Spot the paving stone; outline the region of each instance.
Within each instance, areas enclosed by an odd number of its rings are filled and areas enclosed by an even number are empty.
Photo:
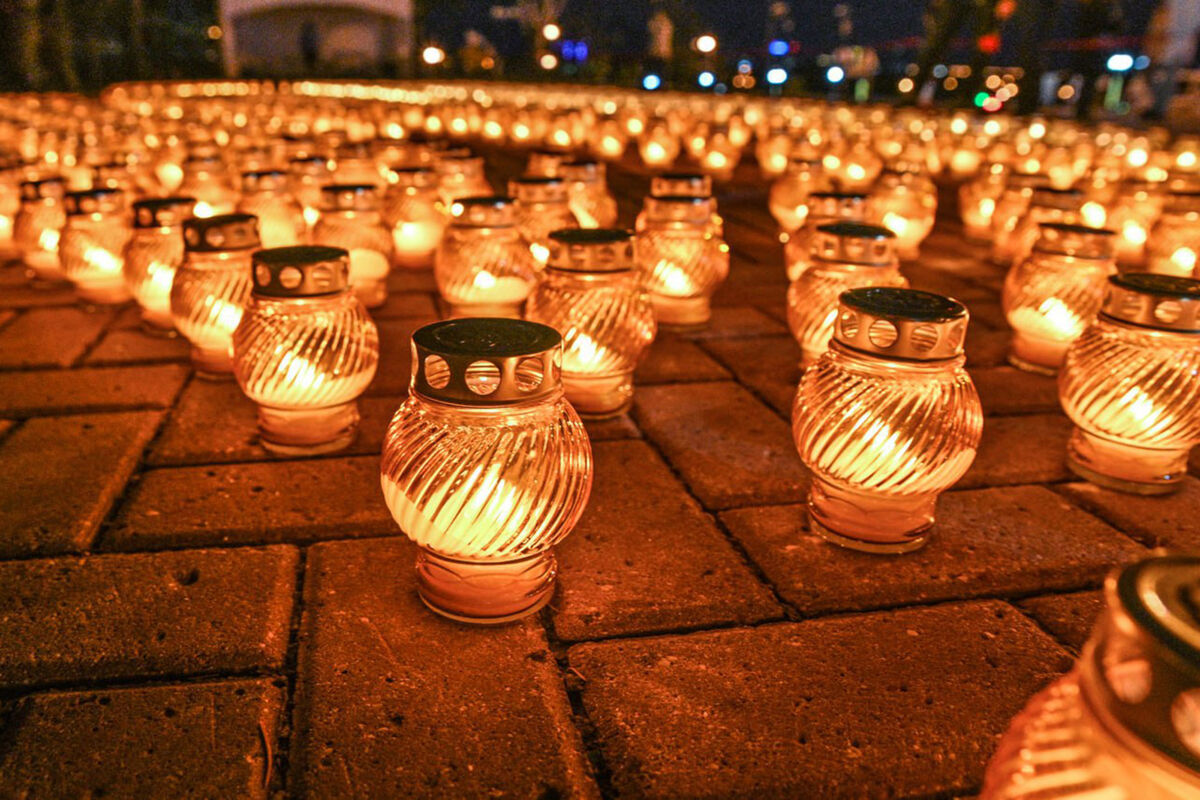
[[[969,325],[965,341],[965,348],[968,368],[972,370],[981,367],[993,367],[1006,365],[1011,337],[1011,331],[997,331],[981,326]]]
[[[288,640],[298,555],[293,547],[273,547],[71,557],[0,563],[0,640],[9,644],[0,650],[0,684],[13,686],[155,676],[168,676],[281,668]]]
[[[1060,414],[1033,414],[1013,417],[991,417],[985,421],[980,446],[974,464],[954,488],[961,489],[1029,483],[1048,483],[1068,480],[1072,476],[1065,463],[1066,444],[1072,427],[1068,419]]]
[[[799,500],[807,489],[807,473],[796,452],[789,425],[742,387],[729,382],[641,387],[635,397],[635,418],[644,434],[658,444],[693,492],[708,509]]]
[[[389,395],[406,395],[409,387],[411,363],[411,336],[414,331],[426,324],[436,321],[436,317],[431,316],[426,318],[410,318],[382,320],[377,323],[379,330],[381,346],[380,359],[376,375],[368,390],[368,394]]]
[[[1056,638],[1078,654],[1090,635],[1105,605],[1102,591],[1086,591],[1067,594],[1048,595],[1024,599],[1018,603],[1019,607]]]
[[[10,417],[23,417],[47,414],[75,413],[125,408],[166,407],[172,403],[187,377],[189,371],[181,365],[147,366],[38,371],[0,372],[0,414]]]
[[[67,367],[77,361],[97,338],[112,318],[110,311],[88,311],[73,307],[32,309],[23,313],[0,331],[0,367]]]
[[[1072,663],[1063,650],[1010,605],[987,601],[679,636],[582,644],[570,649],[570,663],[584,681],[583,698],[617,794],[650,798],[801,797],[839,798],[932,796],[976,790],[997,737],[1034,692]]]
[[[926,266],[919,260],[903,264],[901,271],[909,281],[911,288],[948,296],[965,303],[992,298],[992,294],[964,277]]]
[[[69,284],[57,284],[50,287],[43,288],[28,285],[6,286],[0,294],[0,307],[16,309],[57,306],[72,306],[77,302],[74,291]]]
[[[391,291],[383,306],[369,310],[370,315],[376,320],[410,317],[436,317],[437,311],[434,301],[434,295],[426,292]]]
[[[713,306],[710,324],[703,329],[682,334],[688,338],[702,340],[725,337],[737,337],[771,335],[787,333],[786,326],[756,308],[745,306]]]
[[[893,558],[855,552],[825,542],[809,530],[806,509],[800,505],[739,509],[721,513],[721,519],[784,599],[803,614],[812,615],[986,596],[1018,596],[1044,591],[1079,589],[1097,585],[1112,567],[1147,555],[1145,550],[1130,539],[1043,487],[1025,486],[948,493],[939,500],[937,520],[928,545],[916,552]]]
[[[624,439],[634,439],[642,437],[640,431],[627,414],[621,414],[620,416],[601,420],[585,420],[584,423],[589,439],[593,442]]]
[[[91,365],[170,361],[187,362],[190,356],[190,347],[186,339],[178,336],[173,337],[149,335],[137,329],[115,329],[109,331],[100,342],[86,357],[84,363]]]
[[[1087,482],[1072,483],[1061,487],[1062,491],[1073,500],[1150,547],[1163,547],[1175,550],[1191,551],[1200,550],[1200,525],[1196,524],[1200,516],[1200,480],[1186,475],[1179,492],[1163,496],[1141,496],[1104,489]]]
[[[389,292],[402,293],[408,292],[423,293],[437,293],[436,281],[432,269],[418,270],[396,268],[389,273],[388,282]]]
[[[323,536],[353,537],[396,533],[397,528],[383,501],[379,485],[379,457],[365,456],[154,470],[145,474],[134,486],[111,528],[106,531],[102,544],[106,549],[129,550],[233,543],[242,544],[304,541]]]
[[[767,316],[786,326],[786,311],[781,315],[779,311],[786,308],[786,298],[788,283],[781,246],[776,246],[776,256],[760,255],[765,261],[761,263],[750,261],[734,252],[731,262],[731,270],[727,279],[719,288],[712,300],[713,307],[740,306],[768,307],[773,309]]]
[[[533,620],[496,627],[472,627],[445,620],[425,608],[417,596],[413,563],[417,550],[403,538],[320,544],[310,549],[305,590],[306,611],[301,634],[291,773],[298,795],[316,798],[356,795],[372,797],[597,797],[589,776],[561,679],[539,625]]]
[[[781,610],[769,591],[756,579],[707,514],[703,513],[653,449],[644,442],[613,442],[594,445],[595,475],[591,500],[578,526],[558,549],[561,578],[554,606],[554,627],[559,638],[574,640],[734,623],[747,623],[781,616]]]
[[[970,369],[970,374],[979,394],[984,413],[990,415],[1009,415],[1059,411],[1060,406],[1056,379],[1005,366],[999,367]]]
[[[5,477],[0,486],[0,557],[78,552],[88,547],[116,498],[120,495],[160,423],[162,413],[148,411],[30,419],[0,446],[0,459]]]
[[[1008,322],[998,298],[989,300],[975,300],[967,303],[970,315],[970,324],[988,327],[994,330],[1009,331]]]
[[[158,797],[267,797],[272,770],[267,755],[278,751],[276,735],[285,705],[285,689],[266,678],[183,685],[47,693],[24,698],[15,705],[0,766],[6,796],[24,796],[132,798]]]
[[[705,343],[705,347],[733,372],[738,381],[756,392],[774,409],[787,420],[791,419],[792,407],[802,373],[800,366],[800,350],[793,337],[789,335],[749,338],[727,339],[714,339]]]
[[[730,374],[694,342],[667,333],[659,336],[651,346],[635,374],[636,384],[647,384],[728,379]]]

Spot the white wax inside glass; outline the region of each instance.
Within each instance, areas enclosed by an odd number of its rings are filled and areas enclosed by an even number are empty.
[[[350,269],[349,274],[351,284],[366,280],[380,280],[386,278],[389,270],[389,260],[385,255],[377,251],[363,248],[357,248],[349,250]]]

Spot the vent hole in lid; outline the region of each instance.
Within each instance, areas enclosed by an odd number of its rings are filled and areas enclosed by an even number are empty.
[[[888,320],[879,319],[874,322],[868,330],[868,338],[873,345],[880,348],[889,348],[895,343],[898,337],[898,332],[895,326]]]
[[[851,311],[846,310],[841,313],[839,321],[840,329],[844,338],[849,339],[855,338],[858,332],[859,326],[859,320],[857,314]]]
[[[1195,754],[1200,755],[1200,689],[1190,689],[1179,694],[1172,703],[1171,710],[1171,720],[1177,734],[1184,745]]]
[[[1165,324],[1172,324],[1179,320],[1182,315],[1183,310],[1182,306],[1178,301],[1172,300],[1166,300],[1158,303],[1154,310],[1154,315],[1157,320]]]
[[[966,326],[965,322],[960,321],[952,324],[947,334],[947,343],[952,349],[957,350],[962,346],[965,336]]]
[[[451,372],[448,364],[442,357],[435,355],[431,355],[426,357],[424,364],[425,378],[429,386],[436,389],[443,389],[449,384]]]
[[[280,271],[279,279],[282,286],[287,289],[293,289],[299,286],[303,279],[303,273],[298,269],[294,267],[286,267]]]
[[[465,378],[466,385],[473,393],[483,396],[490,395],[498,389],[501,379],[500,367],[492,362],[483,360],[474,362],[467,368]]]
[[[1123,702],[1131,704],[1141,703],[1149,694],[1152,687],[1152,671],[1150,663],[1138,647],[1132,643],[1109,640],[1102,657],[1103,672],[1105,680],[1116,696]]]
[[[912,331],[910,335],[910,343],[914,350],[924,353],[933,349],[937,344],[939,337],[938,329],[931,325],[918,325]]]
[[[541,356],[523,358],[518,363],[516,369],[516,378],[518,389],[523,392],[533,392],[542,385],[544,378],[544,360]]]
[[[1129,293],[1123,300],[1120,307],[1120,315],[1128,317],[1133,317],[1137,316],[1142,306],[1142,296]]]

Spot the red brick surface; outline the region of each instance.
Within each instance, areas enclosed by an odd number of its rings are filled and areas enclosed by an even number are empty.
[[[117,409],[123,408],[166,407],[172,403],[187,377],[187,368],[175,365],[64,370],[0,372],[0,414],[11,417],[20,417]]]
[[[1186,476],[1179,491],[1168,496],[1137,496],[1104,489],[1088,483],[1074,483],[1061,487],[1061,491],[1067,496],[1118,526],[1150,547],[1163,547],[1179,550],[1200,550],[1200,480]]]
[[[1044,629],[1077,654],[1089,637],[1104,608],[1103,594],[1098,590],[1059,595],[1048,595],[1028,598],[1017,603],[1020,608]]]
[[[35,309],[25,311],[0,331],[0,368],[67,367],[75,363],[98,337],[113,316],[110,311],[91,311],[72,307]]]

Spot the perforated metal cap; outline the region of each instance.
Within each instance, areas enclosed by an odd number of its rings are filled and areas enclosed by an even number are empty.
[[[567,199],[567,186],[561,177],[525,175],[510,181],[508,186],[509,194],[516,198],[519,203],[565,203]]]
[[[393,185],[403,188],[413,187],[418,188],[431,188],[437,186],[437,178],[432,168],[419,166],[396,166],[388,169],[394,178]]]
[[[817,227],[812,243],[811,257],[814,261],[869,266],[890,267],[899,264],[895,247],[895,234],[887,228],[854,221],[826,223]]]
[[[123,193],[118,189],[106,187],[97,187],[88,190],[69,192],[64,195],[63,206],[67,216],[83,216],[94,214],[114,213],[121,210],[123,206]]]
[[[838,317],[833,336],[835,341],[851,349],[868,354],[911,361],[935,361],[961,356],[969,315],[963,303],[941,295],[910,289],[882,287],[853,288],[839,297]]]
[[[376,186],[369,184],[328,184],[321,187],[322,205],[327,210],[358,210],[365,211],[378,210],[380,203]]]
[[[514,199],[507,196],[476,196],[455,200],[451,206],[451,225],[455,227],[510,227],[515,225],[515,214]]]
[[[275,191],[287,189],[288,183],[288,175],[283,170],[255,170],[242,172],[242,189],[247,192],[264,191]]]
[[[1038,252],[1083,259],[1110,260],[1114,257],[1115,231],[1106,229],[1061,223],[1042,223],[1039,227],[1039,236],[1033,248],[1034,252]]]
[[[1048,186],[1038,186],[1033,189],[1031,205],[1043,208],[1065,210],[1077,210],[1082,206],[1084,199],[1082,192],[1074,189],[1061,189]]]
[[[204,218],[193,218],[184,220],[183,227],[185,250],[192,252],[216,252],[251,249],[260,247],[257,216],[243,213],[236,213]]]
[[[22,181],[20,185],[20,192],[22,200],[33,201],[44,199],[62,199],[66,189],[65,179],[58,176],[54,176]]]
[[[809,194],[806,203],[809,219],[861,219],[865,217],[868,199],[867,195],[856,193],[826,192],[814,192]]]
[[[192,197],[176,196],[174,197],[142,199],[133,203],[134,227],[139,229],[173,227],[181,225],[184,220],[190,218],[193,214],[196,199]]]
[[[496,318],[463,318],[434,323],[418,329],[412,336],[413,367],[411,388],[415,394],[448,403],[473,406],[492,406],[526,402],[545,398],[561,390],[561,336],[554,328],[530,321]]]
[[[708,197],[712,196],[712,177],[701,173],[675,172],[669,172],[652,177],[650,187],[650,196],[655,197],[678,196]]]
[[[1200,334],[1200,281],[1187,278],[1147,273],[1128,273],[1109,277],[1108,289],[1101,315],[1114,320],[1154,329]]]
[[[301,245],[260,250],[253,254],[253,293],[258,296],[280,298],[298,298],[324,296],[344,291],[348,287],[349,255],[345,249],[334,247]]]
[[[1173,191],[1166,195],[1163,210],[1165,214],[1182,215],[1200,212],[1200,191]]]
[[[550,233],[548,268],[579,272],[614,272],[631,270],[634,266],[633,235],[631,231],[620,229],[563,229]]]
[[[644,201],[647,218],[656,221],[665,221],[686,222],[696,224],[706,224],[712,217],[712,201],[710,197],[695,195],[665,195],[663,196],[647,196]]]
[[[605,167],[603,163],[592,159],[573,159],[561,163],[560,175],[569,182],[591,182],[603,180],[605,173]]]
[[[1193,771],[1200,772],[1200,733],[1195,726],[1200,710],[1200,557],[1193,555],[1155,556],[1117,571],[1107,579],[1105,587],[1107,611],[1084,655],[1090,669],[1101,679],[1095,683],[1104,696],[1106,706],[1124,727],[1165,755]]]

